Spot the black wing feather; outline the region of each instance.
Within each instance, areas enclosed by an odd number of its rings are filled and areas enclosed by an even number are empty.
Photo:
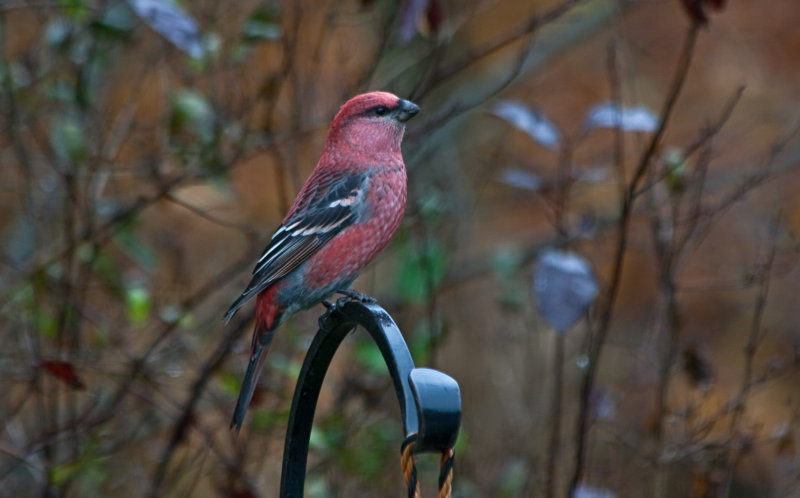
[[[225,313],[224,318],[228,321],[246,301],[265,289],[273,282],[287,275],[320,249],[326,243],[345,228],[357,221],[361,208],[369,176],[364,174],[353,174],[332,180],[327,190],[317,191],[305,209],[286,221],[276,230],[253,270],[253,277],[245,290],[234,302]]]

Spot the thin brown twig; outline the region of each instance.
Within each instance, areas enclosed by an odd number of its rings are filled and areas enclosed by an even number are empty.
[[[68,243],[43,260],[42,262],[27,270],[17,277],[19,281],[26,282],[38,274],[42,273],[50,266],[66,257],[69,253],[75,250],[78,243],[89,243],[96,247],[101,247],[111,240],[127,222],[143,210],[161,200],[180,185],[193,177],[189,174],[182,174],[163,180],[158,186],[157,191],[147,196],[141,196],[126,207],[122,209],[95,228],[84,230],[75,237],[73,243]],[[2,297],[3,302],[8,302],[8,293]],[[13,287],[9,292],[14,293]]]
[[[555,21],[569,12],[575,7],[587,0],[566,0],[540,15],[534,15],[530,19],[503,33],[483,46],[469,52],[461,59],[441,68],[432,79],[433,84],[438,85],[488,56],[502,49],[523,38],[529,37],[542,26]],[[431,88],[425,88],[421,93],[427,93]]]
[[[560,451],[559,451],[561,431],[561,424],[563,404],[562,400],[563,396],[565,344],[565,333],[560,331],[555,333],[554,354],[554,379],[551,403],[551,429],[547,455],[546,482],[546,489],[545,496],[552,498],[560,495],[557,491],[557,463]]]
[[[258,232],[250,226],[222,219],[211,214],[207,211],[188,202],[181,199],[173,193],[168,193],[165,197],[165,199],[187,210],[201,218],[206,220],[214,224],[222,227],[234,229],[249,236],[255,236]]]
[[[181,415],[176,419],[169,441],[162,454],[151,482],[150,496],[154,497],[159,496],[159,492],[172,457],[179,444],[184,440],[187,431],[193,424],[192,420],[195,408],[207,384],[215,372],[220,368],[230,352],[232,345],[243,332],[249,320],[245,318],[239,320],[234,326],[230,326],[212,354],[204,363],[202,368],[191,388],[189,397],[183,405]]]
[[[637,188],[657,150],[687,76],[700,27],[697,23],[693,23],[686,34],[683,47],[671,86],[661,112],[659,126],[653,135],[647,147],[642,154],[622,197],[620,211],[611,277],[605,293],[605,299],[601,304],[596,332],[590,344],[588,363],[581,386],[578,418],[575,436],[576,442],[575,470],[571,480],[570,495],[574,494],[582,479],[583,463],[585,456],[585,443],[590,415],[589,400],[594,387],[599,361],[609,330],[618,292],[621,284],[621,277],[627,246],[628,235]]]
[[[741,433],[741,421],[745,412],[747,398],[754,384],[753,375],[755,356],[759,345],[766,333],[763,324],[764,313],[767,305],[772,277],[772,269],[777,251],[778,241],[782,218],[782,214],[779,210],[773,217],[769,227],[769,247],[763,261],[755,273],[758,286],[754,301],[753,312],[747,342],[743,348],[744,364],[740,388],[734,400],[729,429],[729,437],[733,440],[743,437]],[[736,468],[743,454],[738,449],[738,445],[729,445],[730,450],[728,458],[729,462],[724,483],[725,488],[729,491]],[[727,492],[721,496],[728,496]]]
[[[31,454],[41,450],[45,443],[59,434],[75,430],[82,432],[103,424],[115,416],[121,403],[130,392],[131,386],[143,371],[149,359],[159,346],[179,328],[179,321],[164,322],[162,329],[139,356],[131,362],[122,382],[118,385],[115,392],[109,396],[109,401],[100,406],[94,405],[88,407],[80,417],[55,427],[45,428],[42,434],[27,445],[26,453]],[[230,279],[239,274],[251,265],[252,255],[248,253],[241,258],[224,269],[179,305],[179,309],[186,310],[194,309],[224,286]]]

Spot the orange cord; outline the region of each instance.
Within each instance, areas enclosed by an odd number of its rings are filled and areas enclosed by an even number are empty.
[[[452,491],[453,471],[454,455],[454,451],[452,448],[442,453],[440,468],[439,489],[438,498],[450,498]]]
[[[409,496],[413,496],[415,498],[421,498],[419,488],[419,484],[416,478],[416,459],[414,450],[416,445],[416,437],[410,437],[404,443],[401,455],[401,465],[403,472],[406,485],[409,490]],[[413,487],[413,495],[412,492],[412,485]]]
[[[401,453],[401,465],[406,485],[409,490],[409,497],[417,498],[421,498],[418,481],[416,475],[416,457],[415,453],[416,443],[416,439],[413,435],[404,442]],[[442,453],[440,468],[439,487],[438,498],[450,498],[452,493],[454,451],[452,448]]]

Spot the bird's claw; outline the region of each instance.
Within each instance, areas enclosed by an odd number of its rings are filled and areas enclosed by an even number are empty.
[[[352,289],[341,289],[336,291],[339,294],[341,294],[347,298],[347,299],[361,302],[365,304],[373,304],[378,303],[376,299],[372,297],[354,290]],[[341,300],[345,298],[340,298]]]

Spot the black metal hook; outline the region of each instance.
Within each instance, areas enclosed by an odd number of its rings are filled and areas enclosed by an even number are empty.
[[[334,354],[346,335],[358,325],[367,330],[380,349],[393,380],[401,411],[406,438],[416,435],[418,451],[446,451],[452,448],[459,430],[461,412],[459,387],[455,380],[441,372],[424,368],[416,369],[400,330],[387,312],[378,305],[342,298],[320,318],[320,327],[309,348],[298,378],[291,409],[285,442],[280,492],[280,498],[302,497],[304,485],[310,434],[318,397],[324,378]]]

